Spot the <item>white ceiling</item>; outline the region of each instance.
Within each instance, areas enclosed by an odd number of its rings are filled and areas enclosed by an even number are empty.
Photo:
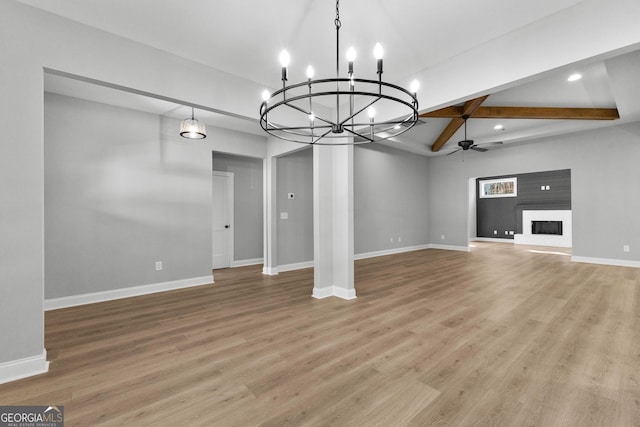
[[[335,3],[327,0],[274,0],[270,1],[244,0],[227,1],[185,0],[179,2],[139,0],[19,0],[24,3],[213,67],[269,87],[278,87],[280,78],[277,57],[282,47],[291,52],[290,81],[302,80],[306,66],[311,63],[320,75],[335,75]],[[373,73],[375,65],[370,51],[377,40],[385,46],[385,77],[394,82],[405,80],[412,75],[498,37],[509,33],[574,5],[581,0],[540,0],[534,1],[494,0],[475,1],[451,0],[444,2],[417,0],[343,0],[340,6],[342,50],[353,44],[358,51],[357,68]],[[637,79],[629,77],[640,75],[640,63],[637,52],[620,61],[625,66],[613,69],[603,62],[582,65],[575,70],[581,72],[585,78],[577,82],[567,83],[568,70],[490,95],[484,105],[595,107],[619,107],[622,122],[640,120],[640,109],[623,85],[633,84]],[[47,74],[44,90],[181,118],[189,116],[189,109],[177,103],[151,99],[103,87],[90,88],[91,84]],[[504,120],[505,131],[496,132],[493,128],[497,120],[471,119],[468,128],[469,136],[478,142],[498,140],[511,143],[611,124],[611,122],[531,120]],[[410,151],[430,155],[428,147],[448,123],[448,119],[427,119],[426,123],[404,134],[400,140],[392,143]],[[258,123],[203,111],[201,117],[209,124],[260,134]],[[444,153],[463,137],[461,129],[445,146]]]

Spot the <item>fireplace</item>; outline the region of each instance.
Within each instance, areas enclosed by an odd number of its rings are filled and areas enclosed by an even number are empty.
[[[522,210],[522,234],[516,234],[514,237],[514,243],[532,245],[564,247],[572,248],[572,215],[571,210]]]
[[[531,223],[531,234],[556,235],[563,235],[563,222],[556,220],[549,220],[545,221],[533,220]]]

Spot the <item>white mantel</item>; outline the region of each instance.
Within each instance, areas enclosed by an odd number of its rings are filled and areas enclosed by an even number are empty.
[[[571,210],[524,210],[522,213],[522,226],[523,234],[516,234],[514,237],[514,244],[520,244],[546,246],[565,247],[572,248],[572,214]],[[562,221],[562,227],[563,235],[532,234],[532,221]]]

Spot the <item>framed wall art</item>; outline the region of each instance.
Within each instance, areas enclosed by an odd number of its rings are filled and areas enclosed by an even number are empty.
[[[504,178],[488,180],[483,180],[479,181],[479,194],[480,198],[517,197],[517,180],[516,176],[511,178]]]

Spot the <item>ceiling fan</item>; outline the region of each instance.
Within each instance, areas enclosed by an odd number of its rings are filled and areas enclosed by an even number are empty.
[[[450,118],[450,122],[431,146],[431,152],[438,152],[462,125],[466,123],[465,116],[473,118],[504,119],[551,119],[574,120],[615,120],[620,118],[617,108],[574,108],[540,107],[482,106],[483,102],[487,99],[489,95],[485,95],[480,97],[466,101],[463,105],[457,105],[446,107],[433,111],[420,114],[420,118]],[[472,149],[473,141],[465,148],[462,140],[458,145],[464,150]]]
[[[473,139],[468,139],[467,134],[467,121],[470,116],[465,114],[461,116],[464,121],[464,139],[458,142],[457,145],[460,147],[456,149],[446,155],[450,155],[455,153],[461,150],[465,151],[472,150],[480,152],[485,152],[489,150],[479,145],[498,145],[503,143],[500,141],[492,142],[481,144],[475,144]]]

